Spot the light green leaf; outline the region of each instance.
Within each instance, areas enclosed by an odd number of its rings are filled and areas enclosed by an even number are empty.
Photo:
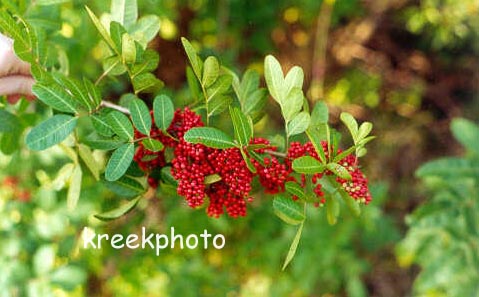
[[[94,128],[98,134],[107,137],[111,137],[114,133],[111,126],[108,122],[107,118],[108,114],[111,110],[107,110],[103,109],[98,113],[90,116],[91,121]]]
[[[218,182],[222,180],[221,176],[217,174],[213,174],[206,176],[204,180],[204,184],[207,185],[212,184]]]
[[[254,174],[257,172],[256,168],[253,164],[250,158],[246,153],[244,149],[245,148],[240,148],[240,151],[244,161],[249,171]]]
[[[51,244],[45,245],[40,246],[40,247],[35,253],[33,257],[33,267],[36,275],[41,276],[46,274],[50,272],[54,266],[56,253],[53,245]]]
[[[184,140],[190,143],[195,143],[195,144],[199,143],[205,145],[205,146],[219,149],[223,149],[232,148],[236,146],[233,139],[231,137],[220,130],[210,127],[198,127],[190,129],[186,132],[184,136]]]
[[[206,101],[208,102],[209,101],[216,96],[222,95],[228,91],[231,85],[232,81],[232,77],[229,75],[222,75],[218,77],[218,79],[206,90],[207,92],[207,96]]]
[[[217,115],[223,112],[233,103],[233,99],[232,98],[228,96],[224,96],[220,95],[221,96],[216,96],[210,100],[207,104],[208,108],[208,116],[210,117],[216,115]]]
[[[105,174],[105,178],[109,181],[113,181],[117,180],[124,175],[133,160],[134,154],[134,143],[128,143],[123,145],[119,148],[114,151],[106,167]]]
[[[203,63],[197,54],[196,51],[189,41],[186,38],[182,37],[181,40],[184,48],[189,60],[192,67],[193,71],[200,82],[201,80],[202,82],[202,73]]]
[[[19,120],[16,116],[9,112],[0,109],[0,133],[12,133],[16,131],[20,128],[21,124]]]
[[[320,173],[324,171],[325,167],[322,163],[313,157],[309,156],[304,156],[298,158],[294,160],[292,164],[293,170],[299,173],[308,174],[313,174]]]
[[[326,168],[332,172],[337,176],[343,179],[350,180],[352,179],[351,175],[346,168],[336,163],[328,163],[326,166]]]
[[[291,136],[296,135],[302,133],[307,129],[310,124],[310,115],[306,112],[302,112],[298,113],[287,125],[288,129],[288,136]]]
[[[243,111],[248,107],[247,102],[246,102],[253,92],[259,91],[258,90],[258,89],[260,81],[260,76],[257,71],[250,69],[248,69],[243,76],[241,83],[237,92],[238,97],[242,106]],[[264,91],[266,93],[265,96],[267,96],[267,92],[265,89]]]
[[[122,176],[121,178],[115,181],[111,181],[103,180],[103,182],[108,189],[121,197],[125,197],[129,198],[136,197],[144,193],[145,191],[144,187],[137,180],[127,176]]]
[[[286,90],[285,85],[284,75],[280,64],[276,58],[271,55],[267,55],[265,59],[264,64],[265,78],[266,82],[269,92],[273,98],[280,104],[282,104],[284,100],[283,99],[286,94],[285,93]]]
[[[207,88],[208,87],[210,86],[215,82],[219,75],[219,71],[220,69],[218,60],[213,56],[210,56],[205,60],[204,65],[203,71],[202,82],[203,86]]]
[[[81,168],[79,164],[77,164],[74,168],[71,176],[69,182],[69,188],[67,194],[67,208],[69,211],[73,211],[76,207],[79,199],[80,198],[81,188],[82,176],[82,172]]]
[[[122,46],[122,36],[126,33],[127,33],[126,29],[119,23],[116,21],[111,21],[109,25],[110,34],[111,38],[113,41],[117,50],[117,51],[121,52]],[[120,57],[116,54],[111,57],[120,58]]]
[[[71,97],[78,102],[77,103],[90,112],[96,108],[95,104],[92,102],[88,96],[87,91],[83,84],[79,81],[68,77],[58,72],[53,74],[53,78],[65,89],[66,89]]]
[[[234,127],[235,137],[241,146],[247,146],[253,136],[253,132],[251,119],[240,111],[240,109],[236,107],[232,108],[230,106],[230,114]]]
[[[26,138],[26,143],[29,148],[37,151],[44,150],[54,145],[59,143],[64,140],[67,136],[71,134],[76,126],[77,122],[77,118],[72,116],[66,115],[54,115],[54,116],[41,123],[37,126],[32,129]]]
[[[479,127],[473,123],[473,122],[463,118],[454,118],[451,123],[451,130],[455,138],[468,150],[479,154]]]
[[[290,91],[294,88],[302,89],[303,85],[304,78],[304,74],[302,68],[294,65],[286,75],[285,80],[284,79],[286,89],[285,90],[285,94],[289,94]]]
[[[124,62],[129,64],[130,63],[134,63],[136,60],[136,47],[134,39],[128,34],[126,33],[122,35],[122,57]]]
[[[311,127],[316,127],[321,125],[322,124],[327,124],[329,119],[329,112],[327,104],[323,101],[318,101],[314,106],[313,110],[311,114]]]
[[[246,114],[250,116],[253,120],[254,121],[260,119],[258,118],[263,112],[263,110],[267,103],[267,97],[268,93],[266,89],[262,88],[263,89],[257,89],[257,90],[253,92],[245,98],[244,103],[242,107],[242,111]]]
[[[43,102],[47,105],[59,111],[70,113],[77,113],[78,109],[77,102],[67,93],[63,87],[57,84],[51,84],[45,85],[41,83],[37,83],[32,87],[32,92]]]
[[[138,131],[145,135],[150,135],[151,125],[152,127],[152,121],[151,117],[150,112],[145,102],[137,98],[134,99],[129,102],[129,109],[131,114],[131,118],[134,124]]]
[[[147,150],[154,152],[158,152],[164,149],[164,147],[163,143],[155,139],[149,138],[142,140],[142,143]]]
[[[301,223],[295,236],[293,242],[292,242],[288,252],[287,256],[283,265],[282,270],[284,271],[294,257],[301,237],[304,224],[305,223]]]
[[[138,197],[128,202],[121,205],[117,208],[103,213],[94,215],[97,219],[104,221],[110,221],[118,218],[126,214],[136,207],[137,204],[141,197]]]
[[[14,41],[14,46],[17,47],[16,45],[18,44],[22,45],[20,47],[27,49],[31,47],[30,41],[26,38],[22,31],[20,27],[10,14],[2,10],[0,13],[0,28],[3,33],[6,33],[11,36]]]
[[[97,181],[100,179],[100,166],[93,156],[91,149],[85,145],[79,143],[78,148],[78,149],[80,157],[83,161],[94,177]]]
[[[135,94],[142,93],[140,92],[149,93],[154,93],[160,90],[164,85],[164,83],[153,75],[154,74],[148,73],[141,73],[133,78],[133,81],[132,81],[135,92]]]
[[[51,283],[64,289],[69,291],[73,291],[76,287],[80,286],[86,282],[87,278],[87,274],[86,269],[71,265],[66,265],[68,266],[63,266],[57,269],[51,273],[50,278]]]
[[[281,104],[280,104],[283,116],[286,122],[288,122],[292,120],[299,112],[302,109],[304,96],[302,90],[298,88],[293,88],[289,94],[285,97]]]
[[[303,222],[305,218],[302,208],[298,203],[294,202],[291,198],[283,196],[278,196],[274,198],[273,203],[274,213],[281,219],[285,222],[292,225],[297,225]]]
[[[160,18],[155,15],[146,15],[139,19],[139,21],[134,25],[132,27],[130,31],[133,38],[142,45],[143,48],[146,48],[149,42],[155,38],[158,33],[160,29]]]
[[[155,97],[153,104],[154,118],[156,126],[162,131],[166,133],[174,117],[174,106],[171,99],[166,95],[160,95]]]
[[[341,121],[344,123],[350,132],[353,139],[356,144],[358,137],[358,125],[356,121],[352,115],[346,112],[342,112],[340,116]]]
[[[123,142],[125,141],[120,141],[112,139],[86,139],[85,141],[84,139],[84,144],[94,149],[103,150],[112,150],[118,148],[125,143]]]
[[[122,113],[118,111],[114,110],[107,115],[106,120],[109,125],[116,135],[118,135],[121,139],[128,140],[133,140],[134,134],[134,130],[132,125],[128,117]]]
[[[122,62],[121,57],[119,57],[115,55],[115,56],[110,57],[102,61],[103,68],[103,72],[102,76],[110,75],[112,76],[116,76],[124,74],[128,69],[127,68]]]
[[[451,157],[447,157],[428,162],[421,166],[415,173],[416,176],[422,178],[430,176],[437,176],[445,178],[463,178],[468,176],[471,177],[476,175],[479,169],[477,166],[473,166],[469,160],[463,158]]]
[[[111,20],[117,22],[122,25],[126,28],[128,28],[135,24],[138,16],[137,0],[111,0]]]
[[[101,103],[102,99],[100,92],[98,89],[89,79],[85,78],[84,77],[83,81],[85,88],[87,92],[88,97],[93,104],[93,105],[95,108],[95,109],[99,107]]]
[[[102,37],[110,48],[114,51],[116,50],[115,45],[115,44],[112,39],[103,25],[93,12],[90,10],[88,6],[85,6],[86,9],[93,23],[99,32]]]
[[[367,137],[372,130],[373,126],[372,123],[368,122],[363,122],[360,126],[358,131],[357,142],[359,142],[366,137]]]
[[[339,215],[340,211],[340,206],[338,201],[335,197],[332,197],[328,198],[326,203],[327,217],[328,222],[330,225],[334,225],[337,223],[337,219]]]
[[[361,210],[358,202],[350,196],[343,190],[340,190],[340,195],[347,206],[350,210],[355,216],[359,216],[361,212]]]
[[[38,6],[43,6],[56,5],[72,1],[70,0],[37,0],[35,4],[40,5]]]
[[[289,181],[285,183],[285,190],[289,193],[303,200],[306,198],[305,193],[304,195],[304,190],[297,182]]]
[[[306,133],[319,157],[322,163],[324,164],[327,162],[325,153],[322,146],[321,141],[320,132],[319,134],[318,130],[313,128],[314,129],[310,129],[306,130]]]
[[[159,60],[159,54],[154,51],[150,49],[147,49],[144,53],[142,58],[141,61],[137,61],[137,63],[133,66],[131,71],[133,76],[135,76],[142,73],[154,71],[158,66]]]

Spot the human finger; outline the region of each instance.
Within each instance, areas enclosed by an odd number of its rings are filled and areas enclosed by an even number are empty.
[[[9,76],[0,78],[0,95],[11,95],[18,94],[33,95],[32,90],[32,86],[36,83],[32,77],[20,75],[15,75],[13,76]]]
[[[30,75],[31,71],[31,68],[29,63],[23,61],[16,56],[14,52],[13,45],[13,40],[5,36],[0,33],[0,76],[4,76],[12,74]]]

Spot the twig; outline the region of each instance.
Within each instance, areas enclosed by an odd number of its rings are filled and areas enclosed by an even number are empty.
[[[271,155],[277,156],[283,158],[287,158],[287,154],[283,153],[270,150],[265,150],[265,153],[267,153]]]
[[[121,112],[125,114],[130,115],[130,111],[128,109],[113,103],[108,101],[102,101],[100,105],[103,107],[111,108]]]

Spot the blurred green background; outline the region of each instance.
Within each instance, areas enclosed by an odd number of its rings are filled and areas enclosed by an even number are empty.
[[[69,161],[59,147],[38,154],[24,149],[12,154],[11,139],[2,139],[0,161],[0,296],[411,296],[479,296],[479,154],[470,139],[479,141],[479,128],[471,124],[455,130],[456,142],[450,129],[450,120],[462,116],[476,121],[479,110],[479,2],[475,0],[367,0],[305,0],[299,1],[243,0],[138,0],[140,16],[154,14],[161,18],[160,32],[149,46],[160,54],[160,64],[156,72],[179,107],[190,98],[185,74],[186,60],[179,38],[184,35],[196,45],[202,55],[217,55],[223,64],[237,71],[253,68],[262,71],[264,54],[274,54],[285,66],[300,65],[306,74],[305,91],[309,98],[325,100],[330,107],[332,122],[336,126],[340,111],[348,111],[360,120],[374,123],[373,134],[377,136],[362,164],[372,184],[373,202],[364,208],[360,219],[345,211],[336,226],[329,226],[321,209],[311,209],[296,257],[288,269],[282,273],[281,266],[295,232],[294,227],[286,226],[273,214],[270,198],[257,193],[245,219],[207,218],[204,212],[191,210],[172,189],[164,188],[144,199],[136,210],[119,220],[107,224],[99,222],[92,215],[117,204],[118,198],[102,184],[85,178],[80,206],[73,214],[67,211],[65,201],[61,168]],[[98,16],[110,10],[110,1],[64,1],[59,5],[40,6],[42,1],[23,1],[1,0],[2,8],[22,14],[32,23],[53,32],[51,42],[63,50],[71,76],[84,75],[94,80],[103,72],[101,61],[102,50],[97,33],[83,8],[87,4]],[[205,230],[226,235],[226,247],[222,250],[164,250],[158,258],[150,250],[82,250],[79,239],[83,226],[89,226],[99,233],[136,233],[143,225],[151,232],[165,233],[172,226],[181,234],[199,233]],[[469,171],[444,164],[448,174],[433,172],[417,175],[437,177],[432,184],[416,178],[415,171],[427,161],[450,155],[463,155]],[[102,80],[103,96],[112,102],[131,90],[128,80],[121,78]],[[282,126],[278,108],[271,103],[268,115],[256,125],[257,135],[266,135]],[[464,183],[463,190],[449,190],[457,179]],[[34,122],[35,113],[24,117]],[[460,260],[450,263],[451,254]],[[472,210],[463,214],[463,206]],[[423,208],[434,204],[433,210]],[[438,195],[439,202],[431,202]]]

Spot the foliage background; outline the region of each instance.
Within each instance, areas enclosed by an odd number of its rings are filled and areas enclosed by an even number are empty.
[[[160,33],[149,46],[159,52],[161,60],[156,72],[179,107],[189,99],[185,75],[186,59],[178,37],[185,36],[196,43],[203,55],[214,54],[226,65],[237,70],[253,68],[261,71],[264,54],[273,53],[285,65],[301,65],[306,73],[305,91],[312,97],[323,98],[330,106],[334,123],[343,109],[359,119],[374,122],[376,139],[369,149],[364,168],[373,184],[373,201],[357,219],[345,212],[337,225],[329,227],[321,210],[311,210],[297,256],[287,272],[281,272],[280,267],[295,229],[283,226],[273,214],[269,197],[257,197],[245,219],[208,219],[202,211],[192,211],[170,190],[157,195],[153,193],[125,218],[109,224],[100,223],[90,216],[116,203],[115,196],[103,186],[85,178],[81,206],[73,215],[65,209],[65,191],[54,191],[63,180],[48,181],[47,176],[55,176],[67,159],[59,148],[36,154],[25,150],[9,155],[9,139],[1,139],[0,177],[0,278],[1,296],[71,296],[347,296],[389,296],[420,295],[441,296],[454,293],[444,291],[433,276],[414,282],[421,269],[413,258],[403,262],[402,248],[395,247],[408,231],[405,218],[419,205],[428,200],[429,192],[413,174],[421,164],[440,156],[461,154],[463,150],[452,137],[449,127],[452,118],[460,116],[475,120],[479,111],[478,89],[479,83],[479,5],[476,0],[368,1],[342,0],[324,2],[315,0],[292,1],[188,0],[138,0],[140,15],[155,14],[161,17]],[[102,50],[97,34],[84,9],[85,3],[98,14],[109,11],[109,1],[70,1],[54,6],[40,6],[36,2],[2,0],[2,8],[17,9],[34,20],[36,16],[49,17],[50,22],[41,25],[61,33],[52,35],[52,42],[62,45],[68,58],[70,73],[85,75],[94,80],[103,72],[100,61]],[[86,224],[99,232],[127,234],[137,232],[142,225],[153,232],[165,232],[173,225],[180,234],[198,233],[204,229],[226,235],[227,243],[225,250],[164,251],[159,258],[148,251],[80,250],[77,245],[81,230]],[[113,102],[132,88],[125,78],[101,82],[108,91],[102,95]],[[270,103],[269,115],[255,127],[266,135],[282,126],[279,110]],[[12,185],[7,178],[18,177],[19,185]],[[468,194],[477,205],[477,190]],[[424,240],[410,235],[407,240]],[[32,114],[26,121],[36,121]]]

